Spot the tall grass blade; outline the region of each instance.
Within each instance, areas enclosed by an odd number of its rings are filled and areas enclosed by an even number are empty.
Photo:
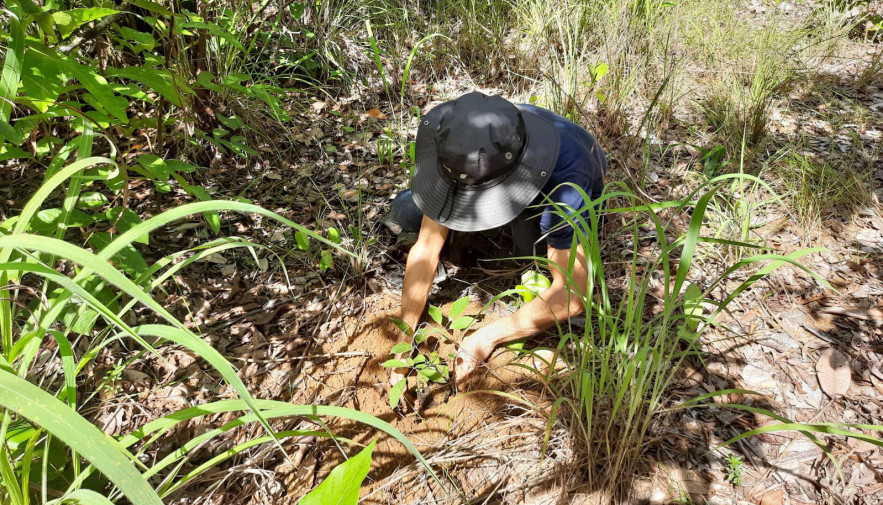
[[[134,467],[131,456],[120,444],[83,418],[71,412],[70,408],[45,391],[14,374],[0,371],[0,405],[32,421],[62,440],[86,459],[103,474],[135,505],[162,505],[161,499]]]

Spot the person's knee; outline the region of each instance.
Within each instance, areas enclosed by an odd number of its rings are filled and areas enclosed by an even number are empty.
[[[393,217],[402,229],[407,232],[415,233],[419,232],[423,218],[423,214],[414,201],[413,196],[410,189],[400,192],[391,203],[391,209]]]

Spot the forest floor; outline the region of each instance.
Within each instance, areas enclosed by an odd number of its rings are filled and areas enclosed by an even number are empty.
[[[299,96],[312,104],[296,114],[291,135],[281,132],[250,162],[219,157],[200,176],[215,199],[243,197],[320,231],[335,226],[357,258],[336,257],[336,267],[324,273],[315,268],[315,251],[297,252],[292,233],[253,216],[224,215],[222,234],[241,236],[270,247],[277,256],[258,250],[258,261],[244,253],[228,253],[197,264],[177,276],[161,301],[232,361],[255,396],[299,403],[347,406],[378,416],[402,431],[463,495],[441,491],[403,446],[379,432],[344,420],[327,421],[332,432],[360,443],[379,440],[362,494],[364,503],[590,503],[593,497],[578,481],[579,454],[565,425],[554,422],[544,454],[550,399],[539,380],[517,364],[524,357],[499,349],[473,383],[471,391],[497,390],[512,396],[483,392],[457,395],[450,387],[437,387],[414,408],[394,411],[389,407],[388,372],[380,366],[396,339],[395,317],[406,255],[414,237],[395,233],[383,223],[391,199],[408,184],[407,157],[379,161],[377,141],[389,131],[414,131],[415,119],[390,104],[368,107],[358,96],[335,101]],[[845,58],[813,86],[796,89],[773,105],[770,146],[796,145],[822,160],[865,159],[874,202],[863,207],[826,209],[820,221],[806,225],[775,204],[761,208],[756,238],[784,253],[810,247],[827,248],[801,261],[837,290],[826,288],[798,269],[786,266],[741,295],[721,321],[738,332],[713,331],[703,337],[704,362],[688,362],[667,394],[670,406],[711,391],[742,387],[765,394],[767,405],[794,422],[883,423],[883,172],[880,154],[883,131],[883,84],[856,87],[853,60]],[[743,410],[711,408],[678,411],[662,416],[651,434],[647,462],[631,486],[636,503],[883,503],[883,449],[842,437],[829,448],[841,471],[807,438],[792,432],[766,433],[718,450],[720,443],[770,420]],[[344,458],[335,444],[315,437],[283,441],[292,460],[285,460],[270,443],[238,455],[226,465],[207,472],[175,498],[177,503],[294,503]],[[203,370],[198,357],[171,347],[162,360],[144,355],[128,368],[85,410],[106,433],[120,434],[182,407],[235,395],[211,372]],[[524,264],[490,261],[505,251],[505,238],[485,238],[461,251],[445,251],[446,275],[437,282],[429,303],[444,307],[463,295],[471,296],[470,315],[499,292],[515,287]],[[650,159],[644,192],[660,201],[683,197],[700,178],[702,154],[689,146],[688,129],[675,126],[653,145],[669,148]],[[147,256],[190,247],[212,237],[201,223],[174,224],[151,242]],[[183,195],[159,195],[147,184],[129,189],[140,214],[148,215],[178,204]],[[192,455],[190,465],[259,434],[261,427],[249,427],[215,439]],[[220,415],[185,424],[154,446],[157,455],[228,417]],[[422,111],[472,88],[460,81],[439,84],[415,103]],[[610,158],[609,180],[629,180],[623,168],[625,141],[599,138]],[[91,380],[102,382],[126,351],[119,343],[104,350],[90,371]],[[611,283],[625,277],[619,236],[604,235]],[[728,479],[727,451],[742,457],[739,487]],[[512,311],[512,300],[497,302],[480,322],[486,322]],[[297,420],[273,423],[279,430],[315,425]],[[757,173],[766,155],[760,151],[745,171]],[[833,381],[848,387],[843,395],[829,395]],[[753,401],[735,393],[719,402]],[[867,47],[857,44],[850,50],[866,58]],[[451,350],[449,343],[437,342],[440,356]],[[724,265],[709,266],[708,279]]]
[[[215,196],[243,194],[298,221],[352,230],[343,235],[359,257],[352,263],[338,257],[337,272],[319,273],[301,255],[283,252],[290,285],[271,257],[261,265],[244,256],[205,263],[179,278],[180,292],[165,300],[212,339],[213,345],[241,367],[241,375],[257,396],[305,404],[316,403],[352,407],[387,420],[404,433],[462,492],[462,497],[439,490],[404,447],[383,434],[350,422],[328,421],[332,432],[362,443],[379,438],[372,467],[361,496],[368,503],[589,503],[593,496],[580,486],[578,452],[565,426],[556,421],[543,456],[549,401],[539,380],[521,368],[512,351],[498,350],[472,389],[501,391],[531,403],[488,392],[456,396],[450,387],[438,387],[415,408],[393,411],[388,404],[388,374],[380,364],[387,359],[397,331],[389,318],[397,315],[404,261],[413,236],[397,235],[382,224],[393,196],[408,184],[406,159],[380,163],[374,146],[387,129],[414,126],[353,100],[333,103],[315,100],[283,161],[217,167],[208,172]],[[845,156],[870,156],[868,184],[876,191],[874,203],[864,207],[826,209],[822,221],[804,225],[778,205],[760,209],[758,238],[784,254],[812,246],[828,249],[804,258],[804,264],[837,290],[827,289],[798,268],[784,267],[740,296],[721,322],[737,331],[707,333],[702,345],[706,360],[687,363],[665,400],[670,406],[711,391],[742,387],[765,394],[764,404],[794,422],[883,424],[883,219],[878,201],[883,197],[883,165],[878,157],[883,126],[883,87],[854,87],[846,64],[812,89],[800,89],[776,105],[770,129],[773,143],[802,143],[808,153],[833,163]],[[883,451],[854,439],[841,439],[829,448],[841,471],[807,438],[794,432],[776,432],[745,439],[722,451],[716,447],[722,442],[771,420],[743,411],[713,407],[663,415],[654,431],[646,464],[631,486],[634,501],[650,503],[883,503]],[[269,447],[239,457],[235,465],[208,474],[179,501],[207,503],[291,503],[322,480],[342,458],[339,448],[323,439],[298,439],[285,442],[293,461],[285,461]],[[436,286],[429,303],[442,306],[469,294],[473,314],[494,295],[517,284],[520,265],[488,261],[505,250],[504,238],[485,238],[465,251],[445,251],[446,276]],[[651,159],[648,194],[659,201],[680,197],[695,184],[700,154],[682,144],[675,128],[662,142],[672,154]],[[218,397],[200,374],[188,374],[185,382],[170,382],[158,362],[144,361],[149,385],[139,387],[154,417],[202,396]],[[289,235],[250,218],[225,222],[227,228],[261,243],[294,244]],[[616,235],[603,237],[612,281],[625,276]],[[610,180],[625,179],[618,161],[623,155],[616,143],[604,145],[611,158]],[[100,416],[105,428],[116,419],[122,432],[138,414],[120,414],[119,407]],[[452,85],[426,97],[421,110],[466,90]],[[728,451],[742,459],[739,487],[728,478]],[[179,248],[197,240],[183,226],[167,237]],[[847,393],[829,395],[832,381],[841,381],[847,369]],[[511,304],[497,302],[484,322],[512,310]],[[722,403],[753,402],[737,393],[716,400]],[[195,358],[182,356],[177,368],[195,367]],[[451,350],[449,344],[437,343],[440,356]],[[205,447],[205,454],[214,454],[220,447]],[[701,269],[693,280],[703,282]]]

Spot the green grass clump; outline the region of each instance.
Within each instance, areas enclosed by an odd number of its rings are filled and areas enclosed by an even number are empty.
[[[827,216],[836,212],[842,212],[849,216],[859,209],[871,203],[873,199],[868,186],[868,174],[863,175],[855,171],[847,164],[833,164],[806,153],[789,153],[773,164],[774,175],[780,178],[793,212],[805,227],[812,228],[818,225]]]
[[[585,329],[576,330],[568,324],[559,326],[559,342],[554,352],[567,364],[559,371],[540,372],[555,398],[548,429],[561,416],[583,445],[586,486],[611,500],[626,499],[630,483],[643,462],[654,423],[662,412],[673,407],[666,393],[682,363],[691,356],[701,360],[700,340],[708,330],[730,331],[716,321],[734,299],[780,266],[791,264],[821,280],[799,262],[802,257],[820,250],[806,249],[787,254],[768,253],[755,244],[713,236],[717,224],[708,227],[708,213],[715,198],[736,181],[766,185],[755,177],[747,175],[725,175],[709,181],[679,201],[648,203],[623,187],[610,184],[604,194],[581,210],[589,212],[589,218],[555,204],[558,213],[576,229],[572,253],[583,252],[590,273],[587,291],[582,298],[586,319]],[[613,240],[633,244],[625,269],[625,283],[618,282],[616,289],[608,283],[608,272],[613,266],[607,262],[606,247],[598,237],[599,216],[595,209],[606,204],[605,217],[619,225]],[[746,251],[709,278],[699,258],[717,247],[740,248]],[[829,428],[794,424],[768,410],[739,405],[733,408],[749,409],[781,421],[780,428],[800,431],[816,441],[816,432],[830,433]],[[686,229],[679,233],[674,220],[687,209],[692,211]],[[566,272],[572,292],[577,292],[571,273],[573,265],[548,265]],[[865,439],[860,431],[837,425],[838,433]],[[708,395],[688,404],[700,407]],[[653,233],[649,236],[643,231],[648,224]],[[725,285],[731,291],[720,294]],[[699,283],[690,279],[710,279]]]

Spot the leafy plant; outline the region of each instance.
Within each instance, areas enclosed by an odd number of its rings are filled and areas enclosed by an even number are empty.
[[[738,487],[742,485],[742,466],[743,462],[741,456],[736,455],[728,450],[727,459],[727,478],[734,486]]]
[[[451,342],[455,341],[454,332],[465,331],[477,321],[474,317],[463,315],[469,301],[468,295],[453,302],[447,318],[443,316],[441,307],[429,305],[428,313],[438,327],[423,325],[417,328],[410,342],[401,342],[392,347],[390,355],[406,355],[405,359],[389,359],[381,365],[387,368],[409,368],[408,376],[413,372],[416,376],[418,392],[423,392],[433,383],[446,383],[450,377],[450,367],[449,362],[454,356],[441,357],[434,350],[427,353],[421,351],[420,347],[430,336],[434,335]],[[407,386],[407,379],[398,382],[390,391],[390,405],[392,409],[397,407]],[[411,337],[410,330],[404,321],[393,318],[393,322],[407,336]]]

